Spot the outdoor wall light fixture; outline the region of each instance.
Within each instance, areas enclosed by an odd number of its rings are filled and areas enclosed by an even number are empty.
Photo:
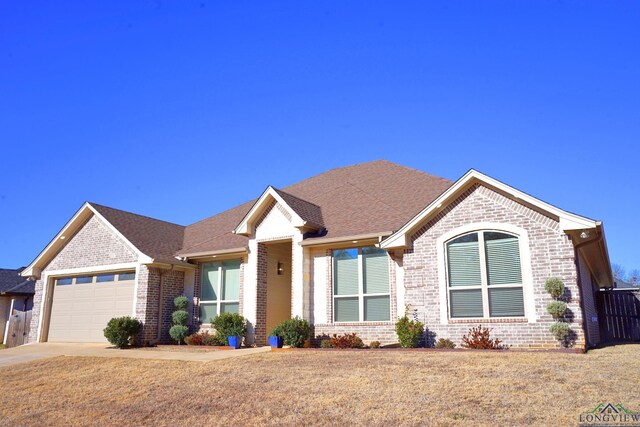
[[[590,235],[591,234],[587,231],[583,231],[580,235],[581,238],[584,239],[588,238]]]
[[[277,275],[283,275],[284,273],[284,264],[282,262],[278,261],[277,264]]]

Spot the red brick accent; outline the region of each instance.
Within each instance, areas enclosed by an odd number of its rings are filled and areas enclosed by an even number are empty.
[[[258,243],[257,256],[257,279],[256,283],[257,293],[256,322],[254,326],[255,336],[255,343],[258,345],[262,345],[266,343],[267,335],[266,328],[267,306],[267,285],[268,251],[268,246],[264,243]]]

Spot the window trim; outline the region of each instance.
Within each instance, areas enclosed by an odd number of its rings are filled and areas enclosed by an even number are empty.
[[[220,315],[220,309],[221,305],[229,303],[237,303],[240,309],[240,293],[241,281],[239,276],[238,289],[239,296],[238,300],[224,300],[220,298],[222,294],[222,280],[223,276],[222,271],[222,266],[224,262],[235,261],[239,261],[239,268],[241,271],[243,262],[242,258],[234,259],[217,260],[205,262],[200,265],[200,285],[198,301],[198,315],[201,325],[209,326],[213,324],[209,321],[204,321],[200,318],[202,310],[202,304],[216,304],[216,317]],[[202,300],[203,281],[204,275],[203,273],[205,264],[214,264],[219,263],[218,270],[218,282],[215,289],[216,295],[219,296],[217,300]]]
[[[385,250],[381,249],[385,254],[385,258],[387,262],[388,282],[389,289],[387,293],[371,293],[365,294],[364,289],[363,258],[362,249],[376,246],[370,245],[367,246],[352,247],[333,249],[331,251],[331,307],[332,311],[331,316],[331,320],[333,324],[373,323],[386,322],[390,322],[392,318],[391,279],[391,269],[389,265],[389,255]],[[358,294],[353,294],[337,295],[335,291],[336,276],[337,270],[335,267],[335,259],[334,252],[340,250],[348,250],[350,249],[356,249],[358,253],[357,261],[358,271]],[[370,297],[378,297],[381,296],[389,296],[389,320],[364,320],[365,298]],[[358,298],[358,309],[359,319],[347,321],[336,321],[335,299]]]
[[[536,323],[533,289],[533,282],[528,231],[515,225],[506,223],[480,222],[465,225],[454,229],[440,236],[437,240],[437,252],[440,313],[440,324],[467,323],[479,321],[507,321]],[[454,318],[450,316],[447,253],[446,243],[456,238],[474,232],[498,232],[512,235],[518,238],[521,264],[524,316],[490,317]],[[486,260],[484,251],[480,251],[481,273],[486,275]],[[483,312],[488,314],[488,285],[487,287],[487,295],[483,294]],[[513,285],[492,285],[491,288],[513,288]],[[483,283],[487,283],[487,277],[482,276]],[[485,312],[485,303],[487,307]]]

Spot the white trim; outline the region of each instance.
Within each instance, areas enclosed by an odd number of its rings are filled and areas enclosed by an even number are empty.
[[[532,206],[558,219],[562,231],[596,228],[596,221],[565,211],[507,185],[475,170],[472,169],[463,176],[413,218],[392,235],[382,242],[380,246],[386,249],[392,248],[409,247],[409,238],[412,231],[416,229],[429,218],[441,210],[459,194],[475,183],[482,183],[509,195],[520,203]]]
[[[49,270],[45,273],[49,276],[63,276],[70,275],[99,273],[101,272],[112,271],[116,272],[120,270],[129,270],[133,269],[137,271],[137,267],[140,263],[132,262],[127,263],[123,263],[104,265],[98,266],[82,267],[65,269],[55,270]]]
[[[233,231],[233,233],[248,236],[254,233],[252,220],[255,215],[263,209],[264,205],[269,199],[269,197],[273,198],[274,200],[287,209],[287,211],[291,214],[292,218],[291,222],[293,226],[298,228],[303,227],[307,224],[283,199],[272,186],[268,186],[266,190],[262,194],[242,220]]]
[[[85,202],[81,207],[49,243],[41,253],[36,257],[32,263],[21,272],[21,276],[25,277],[34,276],[38,276],[42,273],[36,268],[39,263],[56,245],[60,245],[60,250],[64,247],[64,243],[59,243],[64,239],[60,239],[63,235],[67,241],[79,230],[74,230],[70,233],[68,231],[75,226],[79,229],[78,221],[88,219],[87,213],[90,212],[94,215],[110,230],[132,250],[138,255],[138,262],[143,263],[150,263],[154,260],[143,253],[137,248],[89,203]]]
[[[438,237],[436,241],[438,280],[440,311],[440,324],[449,324],[451,319],[449,319],[448,290],[448,286],[446,278],[446,266],[445,243],[458,236],[472,232],[489,231],[503,231],[517,236],[518,238],[521,262],[523,294],[525,314],[524,318],[530,323],[536,323],[536,316],[533,286],[533,277],[528,232],[524,229],[509,223],[479,222],[477,223],[467,224],[449,231]],[[483,305],[485,298],[483,294]]]

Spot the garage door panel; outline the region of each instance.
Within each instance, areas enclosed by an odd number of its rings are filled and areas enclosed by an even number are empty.
[[[114,317],[128,316],[132,315],[133,305],[134,285],[132,281],[124,283],[109,283],[79,284],[56,286],[53,297],[48,340],[64,342],[107,342],[103,334],[103,330],[110,319]]]

